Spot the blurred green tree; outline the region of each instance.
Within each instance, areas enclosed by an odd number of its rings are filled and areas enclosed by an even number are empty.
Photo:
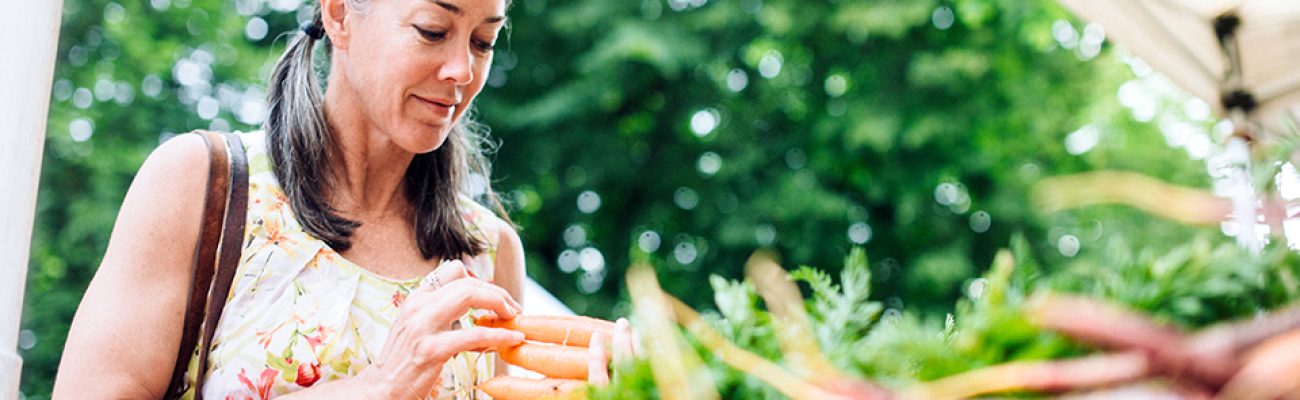
[[[476,113],[502,145],[495,159],[495,186],[504,193],[526,244],[529,274],[580,313],[607,316],[626,313],[622,277],[629,259],[647,256],[660,270],[665,288],[697,306],[710,302],[707,274],[736,277],[751,250],[775,246],[791,264],[838,266],[850,247],[865,246],[872,255],[877,296],[889,307],[926,310],[944,308],[1018,231],[1047,257],[1066,258],[1098,251],[1109,238],[1126,235],[1136,243],[1169,243],[1183,229],[1124,210],[1104,209],[1039,218],[1029,206],[1026,189],[1039,177],[1104,168],[1135,170],[1184,184],[1206,184],[1202,163],[1167,145],[1153,115],[1180,114],[1184,103],[1146,99],[1140,108],[1115,94],[1143,68],[1105,48],[1099,26],[1079,24],[1050,0],[793,1],[789,0],[518,0]],[[22,391],[29,398],[44,398],[50,390],[69,322],[107,244],[116,211],[136,169],[160,141],[195,128],[253,130],[262,122],[265,80],[284,40],[314,3],[297,0],[66,1],[27,290],[21,351],[25,361]],[[1204,127],[1206,117],[1185,118]]]
[[[481,99],[480,112],[503,144],[496,166],[530,249],[530,273],[577,310],[597,315],[620,314],[625,303],[605,301],[617,295],[629,251],[648,252],[663,270],[666,289],[700,305],[708,296],[707,272],[736,277],[746,256],[757,247],[777,247],[791,264],[836,265],[852,246],[866,246],[876,261],[884,299],[927,307],[946,304],[1016,231],[1026,231],[1038,245],[1055,247],[1061,237],[1086,228],[1100,236],[1093,213],[1057,216],[1055,233],[1028,208],[1027,189],[1038,177],[1103,168],[1133,169],[1187,184],[1205,184],[1203,168],[1181,151],[1170,149],[1155,125],[1137,120],[1115,98],[1119,85],[1135,77],[1119,56],[1103,51],[1100,27],[1081,25],[1051,1],[826,1],[820,2],[651,0],[624,2],[522,0],[513,12],[514,28],[490,83],[499,90]],[[1144,235],[1161,236],[1157,227],[1143,226]]]

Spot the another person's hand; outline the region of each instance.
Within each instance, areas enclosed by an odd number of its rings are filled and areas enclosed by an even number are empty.
[[[471,309],[488,310],[505,319],[512,318],[521,312],[522,308],[505,289],[472,277],[460,261],[449,261],[442,264],[426,278],[421,286],[411,292],[402,306],[379,356],[372,365],[361,372],[358,377],[366,380],[386,399],[425,398],[435,389],[443,366],[450,358],[463,351],[478,351],[513,346],[523,342],[523,333],[505,329],[481,327],[459,327],[458,320]]]
[[[600,386],[608,384],[610,380],[609,369],[610,361],[606,351],[606,339],[604,333],[598,332],[592,335],[589,347],[588,370],[588,382],[593,385]],[[631,361],[635,354],[634,338],[629,322],[624,318],[620,318],[616,323],[610,339],[612,348],[614,365],[621,365]]]

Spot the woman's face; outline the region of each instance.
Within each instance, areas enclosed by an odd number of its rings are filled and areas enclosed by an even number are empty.
[[[335,43],[336,68],[345,68],[346,91],[351,92],[353,105],[359,107],[366,122],[384,134],[396,145],[413,153],[424,153],[437,149],[445,140],[452,126],[462,118],[485,83],[493,57],[493,48],[504,22],[505,0],[372,0],[362,4],[362,10],[347,9],[342,38],[335,32],[330,36]],[[328,7],[331,1],[325,0],[322,5]]]

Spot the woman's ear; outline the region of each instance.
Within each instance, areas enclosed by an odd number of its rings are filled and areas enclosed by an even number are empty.
[[[350,16],[350,10],[347,4],[347,0],[320,0],[322,26],[333,47],[339,49],[347,49],[349,45],[350,33],[350,28],[347,23]]]

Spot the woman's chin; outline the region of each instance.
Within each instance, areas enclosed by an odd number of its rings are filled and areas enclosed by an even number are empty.
[[[426,129],[409,131],[408,135],[398,144],[406,150],[416,154],[422,154],[434,151],[441,147],[445,142],[449,135],[447,129],[440,127],[431,127]]]

